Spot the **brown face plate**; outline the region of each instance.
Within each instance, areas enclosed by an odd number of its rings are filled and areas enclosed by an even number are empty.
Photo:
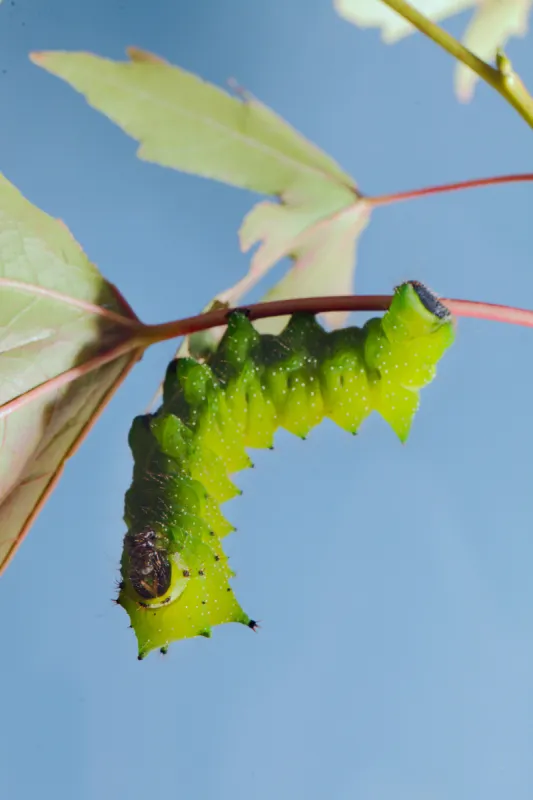
[[[141,598],[154,599],[163,595],[169,590],[171,579],[171,566],[165,552],[157,546],[157,535],[153,530],[148,529],[135,533],[127,533],[125,540],[125,545],[127,549],[129,560],[129,575],[132,586]]]

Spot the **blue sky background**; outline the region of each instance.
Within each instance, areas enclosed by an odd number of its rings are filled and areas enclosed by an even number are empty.
[[[132,417],[145,409],[173,351],[172,342],[152,349],[134,371],[74,460],[1,583],[2,637],[0,756],[0,796],[14,800],[42,797],[57,800],[184,798],[188,800],[322,800],[529,800],[533,795],[533,423],[531,414],[533,331],[462,319],[457,344],[441,364],[439,379],[427,390],[408,445],[402,448],[384,423],[372,417],[356,441],[326,422],[304,443],[281,433],[275,453],[256,453],[256,471],[238,477],[245,495],[225,508],[239,530],[228,545],[238,577],[234,584],[246,611],[263,622],[258,636],[237,625],[217,629],[212,638],[174,644],[166,658],[154,654],[140,664],[125,613],[111,604],[123,537],[122,508],[132,466],[126,439]],[[341,162],[366,193],[392,192],[429,184],[532,169],[532,132],[496,94],[482,85],[472,106],[459,106],[452,92],[452,60],[419,36],[390,48],[336,17],[329,0],[195,0],[90,0],[6,0],[0,8],[0,168],[35,204],[66,221],[87,252],[147,322],[191,315],[244,272],[248,259],[239,253],[236,231],[255,196],[135,160],[135,144],[64,84],[29,63],[27,53],[39,49],[85,49],[120,59],[129,43],[151,50],[221,86],[231,75]],[[533,307],[531,185],[524,184],[438,197],[379,210],[361,240],[357,287],[360,293],[387,293],[402,279],[420,278],[444,295]],[[523,77],[533,86],[532,38],[513,41],[508,52]],[[463,14],[449,28],[459,34],[468,18]]]

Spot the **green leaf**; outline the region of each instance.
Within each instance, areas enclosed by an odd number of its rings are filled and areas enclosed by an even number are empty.
[[[235,97],[180,68],[166,63],[154,56],[135,49],[130,62],[117,62],[87,53],[51,52],[34,53],[31,57],[35,63],[68,82],[71,86],[84,94],[89,104],[105,114],[141,144],[138,153],[140,158],[197,175],[267,194],[279,194],[291,187],[293,191],[306,192],[308,187],[329,178],[350,186],[352,181],[333,160],[309,142],[269,109],[258,102],[252,104]]]
[[[105,281],[95,266],[90,263],[65,226],[29,203],[4,177],[0,177],[0,442],[0,568],[8,562],[58,479],[65,461],[73,452],[113,392],[140,355],[135,336],[142,326],[115,288]]]
[[[241,245],[245,251],[258,241],[263,242],[253,257],[249,276],[222,298],[236,304],[235,294],[242,290],[242,283],[248,287],[283,256],[291,255],[295,264],[278,283],[262,298],[263,302],[309,296],[336,295],[347,295],[353,293],[353,277],[357,239],[369,222],[371,207],[361,199],[354,202],[353,194],[331,193],[331,214],[325,214],[323,205],[325,198],[313,204],[296,208],[267,202],[259,204],[248,215],[240,231]],[[262,331],[279,332],[287,322],[287,316],[262,320],[255,325]],[[323,315],[332,326],[341,326],[347,317],[347,313],[332,313]]]
[[[57,52],[33,54],[33,61],[68,82],[85,95],[89,103],[107,115],[142,144],[138,152],[140,157],[160,164],[279,197],[281,204],[259,203],[246,218],[240,233],[242,249],[246,251],[256,243],[262,242],[251,262],[250,272],[234,286],[217,296],[220,301],[236,305],[276,262],[287,255],[295,255],[296,265],[269,296],[284,297],[335,293],[341,288],[344,293],[351,293],[356,238],[368,221],[369,209],[362,202],[353,180],[328,156],[267,107],[237,86],[238,97],[234,97],[191,74],[143,51],[129,49],[130,62],[115,62],[89,54]],[[265,327],[277,324],[271,320]],[[341,233],[342,243],[335,238]]]
[[[462,42],[470,51],[486,61],[493,61],[497,50],[503,46],[511,36],[522,36],[527,33],[529,13],[533,4],[533,0],[420,0],[414,3],[417,9],[433,21],[437,22],[472,8],[476,9]],[[379,0],[334,0],[335,7],[340,16],[360,27],[376,27],[381,29],[383,42],[394,43],[415,31],[416,29],[406,20]],[[456,67],[455,80],[455,89],[460,100],[467,101],[471,99],[478,76],[468,67],[458,62]]]
[[[274,288],[261,299],[266,301],[332,294],[349,294],[353,292],[353,278],[356,240],[368,223],[371,209],[364,201],[353,183],[349,187],[331,178],[306,187],[306,192],[302,193],[292,187],[281,193],[281,203],[263,202],[256,205],[246,217],[239,233],[241,249],[245,252],[260,243],[251,261],[249,273],[235,285],[218,295],[218,300],[236,306],[241,299],[280,259],[291,255],[295,264]],[[261,331],[279,332],[287,322],[286,316],[262,320],[256,325]],[[330,323],[340,325],[347,315],[342,313],[325,315]],[[254,98],[247,94],[247,101],[250,106],[266,109]]]

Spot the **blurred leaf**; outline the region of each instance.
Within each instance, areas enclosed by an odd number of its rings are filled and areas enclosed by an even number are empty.
[[[190,73],[137,49],[129,49],[130,62],[116,62],[85,53],[48,52],[32,55],[34,62],[67,81],[85,96],[90,104],[107,115],[142,144],[138,152],[140,157],[160,164],[278,197],[282,204],[261,203],[247,216],[241,230],[241,247],[246,251],[258,241],[261,245],[252,260],[249,274],[235,286],[218,295],[218,300],[234,305],[280,259],[287,255],[295,255],[296,266],[273,291],[272,297],[330,294],[341,288],[346,293],[351,293],[356,238],[368,220],[369,211],[361,202],[354,182],[334,161],[267,107],[237,86],[238,97],[234,97]],[[342,235],[342,243],[336,241],[337,233]]]
[[[462,43],[475,54],[486,61],[493,62],[497,49],[502,47],[511,36],[522,36],[527,33],[529,13],[533,4],[533,0],[416,0],[411,4],[436,23],[473,7],[476,9]],[[383,42],[393,43],[414,32],[415,28],[400,15],[378,0],[334,0],[335,7],[340,16],[360,27],[377,27],[381,29]],[[466,101],[471,99],[478,76],[462,63],[456,65],[455,84],[456,93],[461,100]]]
[[[105,281],[95,266],[90,263],[65,226],[32,205],[4,178],[0,178],[0,569],[10,559],[59,477],[65,462],[138,357],[134,337],[142,325],[113,286]],[[70,523],[75,530],[76,522],[74,518]],[[59,376],[75,368],[75,372]]]
[[[257,205],[246,218],[240,232],[242,246],[245,251],[258,240],[262,242],[252,260],[250,274],[240,283],[248,285],[268,269],[281,257],[289,255],[294,259],[294,265],[274,288],[263,297],[263,301],[281,300],[296,297],[351,294],[353,290],[353,273],[355,266],[355,253],[357,240],[369,221],[371,209],[363,200],[353,201],[353,195],[331,194],[332,209],[344,199],[344,204],[329,215],[323,213],[324,197],[314,205],[297,207],[266,202]],[[274,317],[254,323],[262,331],[279,332],[287,321],[288,317]],[[347,314],[342,313],[324,314],[330,324],[335,326],[343,324]],[[239,284],[223,296],[235,305],[239,289]]]
[[[414,26],[399,14],[386,5],[380,0],[334,0],[334,5],[337,13],[348,21],[362,28],[376,27],[381,29],[382,40],[387,43],[394,43],[415,31]],[[433,21],[437,22],[466,10],[477,4],[477,0],[414,0],[413,5]]]
[[[464,45],[478,56],[488,62],[492,62],[497,50],[502,47],[511,36],[525,36],[528,31],[528,17],[533,4],[533,0],[485,0],[477,12],[473,17],[466,31],[463,41]],[[464,64],[459,63],[456,68],[455,85],[457,95],[464,103],[472,99],[478,76]]]

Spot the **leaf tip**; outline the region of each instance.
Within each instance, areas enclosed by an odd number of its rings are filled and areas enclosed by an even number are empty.
[[[29,53],[29,60],[36,65],[41,66],[46,59],[47,51],[34,51]]]

